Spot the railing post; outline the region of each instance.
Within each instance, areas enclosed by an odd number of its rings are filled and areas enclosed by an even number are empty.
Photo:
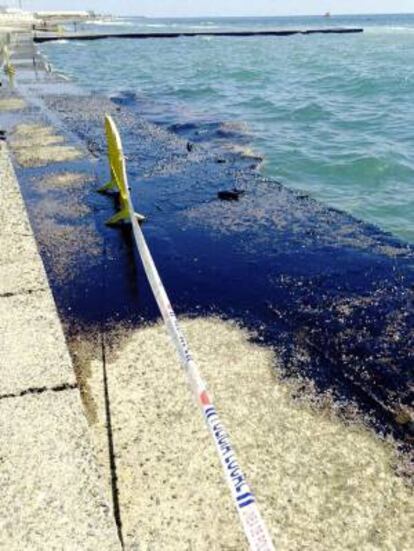
[[[119,192],[120,211],[113,216],[107,221],[107,225],[115,225],[120,222],[131,221],[131,218],[128,201],[128,182],[125,163],[125,159],[121,141],[116,127],[111,117],[108,115],[105,116],[105,129],[107,141],[108,158],[110,173],[110,180],[97,191],[104,193],[110,191]],[[140,221],[146,220],[144,216],[135,212],[134,216]]]

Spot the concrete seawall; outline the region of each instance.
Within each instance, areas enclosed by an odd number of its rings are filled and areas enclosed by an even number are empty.
[[[0,244],[0,429],[2,436],[0,447],[0,481],[2,492],[0,511],[0,547],[10,549],[44,549],[47,541],[47,548],[64,549],[120,549],[111,506],[106,500],[91,445],[89,432],[65,339],[45,273],[37,248],[6,146],[0,143],[0,217],[1,221]]]
[[[284,357],[246,323],[238,324],[238,311],[245,315],[245,295],[265,329],[278,331],[276,316],[290,321],[289,338],[309,324],[313,330],[298,334],[294,359],[306,359],[303,336],[312,344],[311,364],[320,359],[315,345],[329,337],[327,351],[334,355],[343,342],[331,338],[337,307],[350,336],[362,334],[346,317],[348,312],[377,329],[371,320],[381,312],[377,302],[393,312],[406,312],[396,284],[395,299],[383,281],[395,269],[405,276],[405,257],[411,253],[376,230],[262,178],[251,168],[252,158],[238,159],[195,146],[141,119],[130,105],[95,96],[84,96],[56,73],[42,70],[45,64],[28,37],[12,51],[18,92],[5,95],[1,117],[19,183],[15,181],[6,150],[0,169],[1,189],[17,191],[5,200],[0,196],[6,222],[4,240],[10,241],[7,264],[16,264],[4,299],[22,296],[21,315],[24,321],[10,329],[10,366],[21,352],[31,348],[19,370],[28,377],[18,392],[11,390],[3,400],[9,455],[0,451],[0,470],[4,475],[10,524],[4,541],[6,548],[111,549],[118,545],[90,445],[90,431],[100,473],[112,494],[125,549],[195,550],[248,549],[207,434],[163,326],[156,321],[137,259],[132,258],[127,229],[115,230],[104,226],[116,207],[112,199],[95,192],[108,178],[102,113],[113,113],[122,132],[136,203],[149,216],[144,228],[174,303],[178,307],[189,342],[248,475],[278,550],[409,549],[412,492],[394,467],[400,459],[393,446],[364,426],[350,402],[345,423],[329,393],[313,404],[313,390],[282,377]],[[90,427],[85,426],[73,373],[18,188],[22,192],[69,345]],[[55,360],[33,382],[29,377],[38,363],[46,362],[52,346],[38,336],[25,343],[30,323],[36,333],[38,310],[53,320],[40,334],[53,335]],[[245,199],[232,204],[214,199],[217,191],[243,185]],[[23,278],[24,266],[40,269],[38,291],[29,273],[25,286],[19,288],[15,282]],[[379,284],[365,276],[376,262]],[[315,308],[304,312],[303,289]],[[211,303],[218,304],[225,317],[212,315]],[[317,277],[301,276],[302,265],[313,270]],[[348,374],[349,366],[341,364],[332,375]],[[364,398],[373,387],[371,379],[364,380]],[[370,311],[359,314],[358,305],[373,304]],[[13,178],[13,185],[3,185],[3,174]],[[258,273],[274,275],[269,285]],[[342,288],[354,301],[342,302]],[[393,325],[386,325],[386,337],[391,340]],[[242,239],[250,249],[234,249]],[[367,280],[365,296],[358,282]],[[238,170],[240,163],[248,163],[249,170]],[[33,303],[43,292],[44,304]],[[53,380],[41,383],[50,370]],[[2,316],[10,324],[10,308]],[[245,276],[233,280],[236,269]],[[16,538],[19,529],[26,540]],[[350,337],[343,345],[353,347]]]

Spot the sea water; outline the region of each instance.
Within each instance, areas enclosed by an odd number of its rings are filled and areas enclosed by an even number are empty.
[[[63,72],[87,90],[112,95],[127,95],[138,105],[144,117],[177,130],[192,128],[191,138],[210,140],[209,130],[225,120],[245,134],[250,147],[264,157],[262,172],[290,187],[304,190],[320,201],[346,211],[414,243],[414,15],[375,16],[235,19],[158,19],[130,18],[79,27],[90,32],[176,32],[190,30],[196,31],[293,29],[338,26],[364,27],[363,34],[296,35],[287,37],[202,37],[170,39],[81,41],[50,43],[41,47],[55,68]]]

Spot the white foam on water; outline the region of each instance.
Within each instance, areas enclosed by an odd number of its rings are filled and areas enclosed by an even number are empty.
[[[95,20],[91,21],[87,21],[83,24],[88,25],[111,26],[131,26],[135,25],[131,22],[127,21],[114,20],[116,21],[110,20]]]
[[[414,33],[414,27],[410,26],[375,26],[369,27],[369,26],[364,29],[365,34],[410,34]]]
[[[159,24],[152,23],[148,23],[141,25],[145,27],[156,28],[174,27],[177,25],[171,24]]]
[[[207,26],[209,30],[212,29],[218,29],[222,27],[216,25],[210,24],[201,24],[199,25],[192,25],[191,28],[194,29],[206,29]]]
[[[216,29],[221,27],[209,23],[194,25],[190,23],[186,24],[180,24],[170,23],[166,24],[158,23],[148,23],[142,25],[143,27],[156,28],[172,28],[170,29],[181,28],[190,31],[194,29],[207,29],[205,28],[211,29],[215,28]]]

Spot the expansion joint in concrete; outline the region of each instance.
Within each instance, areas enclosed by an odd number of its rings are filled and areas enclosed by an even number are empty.
[[[45,288],[39,288],[37,289],[30,289],[16,292],[12,292],[0,293],[0,298],[8,298],[16,296],[31,295],[35,293],[41,292],[45,292]]]
[[[120,510],[118,482],[113,433],[111,412],[109,392],[106,361],[105,338],[104,329],[103,327],[101,336],[102,358],[103,380],[106,421],[110,475],[114,517],[117,528],[118,538],[123,549],[124,545],[122,530],[121,510]]]
[[[78,385],[75,383],[71,384],[63,384],[52,387],[37,387],[29,388],[17,393],[12,393],[0,395],[0,400],[7,399],[23,397],[29,395],[37,395],[42,394],[48,392],[61,392],[69,390],[74,390],[78,389]]]

